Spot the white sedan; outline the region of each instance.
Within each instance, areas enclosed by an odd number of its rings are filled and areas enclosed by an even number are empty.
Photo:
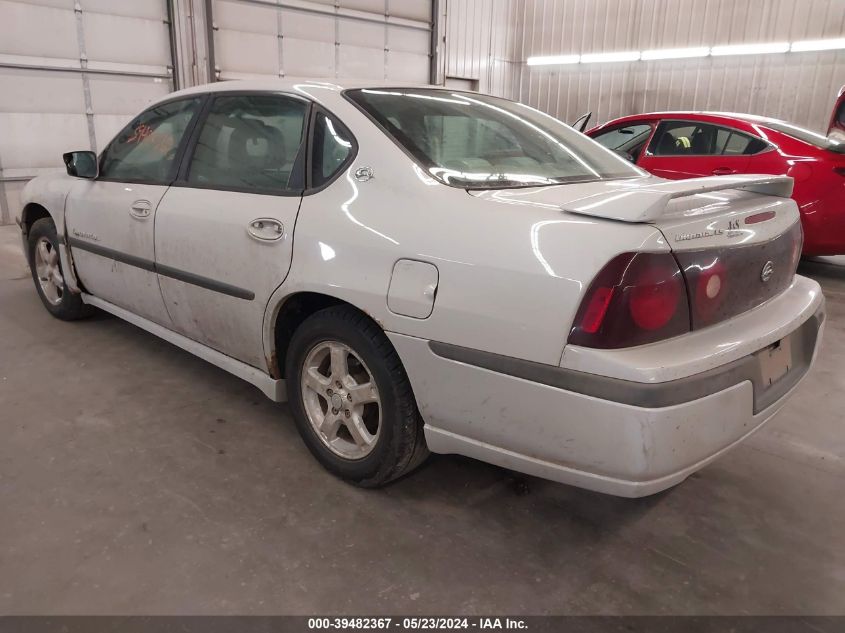
[[[525,473],[616,495],[643,496],[672,486],[743,440],[778,412],[814,361],[824,320],[824,299],[817,283],[795,274],[803,238],[789,177],[748,176],[669,181],[651,176],[548,115],[505,99],[445,89],[269,80],[216,83],[174,93],[140,113],[98,156],[86,151],[66,153],[67,174],[37,178],[27,185],[19,221],[35,284],[46,309],[60,319],[77,319],[100,307],[253,383],[275,402],[287,400],[305,444],[328,470],[361,486],[379,486],[410,471],[432,452],[462,454]]]

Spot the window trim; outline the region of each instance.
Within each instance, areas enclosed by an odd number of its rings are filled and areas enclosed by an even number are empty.
[[[314,106],[314,102],[301,96],[282,91],[266,90],[247,90],[229,91],[206,92],[207,100],[200,112],[197,124],[193,128],[175,179],[170,185],[174,187],[207,190],[228,191],[232,192],[283,197],[300,197],[305,193],[303,188],[285,190],[268,188],[227,186],[196,183],[187,181],[188,172],[202,129],[215,100],[222,98],[242,96],[265,96],[289,98],[303,103],[307,106],[303,121],[303,129],[298,152],[294,162],[294,169],[301,163],[300,158],[303,152],[307,151],[308,137],[310,130],[309,124]]]
[[[128,124],[121,128],[103,149],[98,157],[98,170],[102,170],[103,162],[107,153],[117,139],[144,114],[153,109],[161,106],[182,101],[199,100],[197,110],[185,129],[181,139],[167,178],[162,182],[150,179],[125,179],[111,178],[100,175],[94,181],[150,185],[167,187],[172,185],[177,176],[191,137],[204,112],[208,98],[208,93],[198,93],[190,95],[183,95],[157,102],[142,111],[130,120]]]
[[[348,127],[340,118],[321,105],[314,103],[308,123],[308,129],[307,150],[305,164],[305,188],[303,195],[312,195],[325,189],[335,182],[357,157],[359,146],[357,140]],[[348,136],[352,146],[348,155],[328,180],[315,188],[312,182],[312,172],[314,156],[314,144],[317,119],[319,113],[340,124],[342,130]]]
[[[659,119],[656,126],[643,154],[644,157],[653,158],[695,158],[710,157],[731,158],[756,156],[763,153],[774,149],[774,146],[769,142],[751,133],[732,126],[705,120],[685,119]],[[670,123],[683,123],[695,125],[708,125],[738,133],[765,143],[764,148],[752,154],[674,154],[670,155],[666,154],[654,154],[650,151],[651,143],[657,139],[657,133],[661,126]]]

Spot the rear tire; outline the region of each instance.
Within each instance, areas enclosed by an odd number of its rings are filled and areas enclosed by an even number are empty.
[[[35,287],[45,307],[54,317],[68,321],[77,320],[91,315],[95,309],[82,302],[81,295],[70,292],[64,277],[59,248],[59,242],[55,225],[51,218],[41,218],[33,223],[28,235],[28,258]]]
[[[409,381],[397,353],[381,329],[370,319],[350,306],[333,306],[315,313],[299,326],[292,337],[286,360],[286,372],[289,403],[298,429],[309,450],[326,469],[345,480],[363,487],[379,487],[411,471],[423,462],[428,455],[423,433],[423,425]]]

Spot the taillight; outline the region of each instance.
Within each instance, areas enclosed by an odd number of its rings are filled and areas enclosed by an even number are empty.
[[[693,310],[694,314],[700,315],[705,322],[711,322],[715,318],[729,291],[729,282],[726,272],[726,267],[717,256],[711,256],[709,261],[706,260],[697,265],[694,284],[694,290],[692,294]],[[687,269],[688,278],[693,278],[692,269]]]
[[[799,261],[802,247],[802,231],[800,222],[796,222],[790,229],[773,239],[760,243],[702,250],[680,251],[675,253],[675,257],[681,268],[690,292],[690,313],[692,330],[697,330],[720,322],[756,307],[784,290],[791,282]]]
[[[669,253],[625,253],[614,258],[603,268],[590,285],[579,309],[569,337],[569,344],[606,349],[627,347],[663,340],[689,331],[690,325],[687,294],[684,280],[675,258]]]

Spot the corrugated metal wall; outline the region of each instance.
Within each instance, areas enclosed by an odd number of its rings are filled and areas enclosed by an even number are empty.
[[[273,0],[213,0],[212,5],[216,74],[219,79],[231,79],[274,76],[315,77],[347,77],[427,83],[429,79],[432,5],[430,0],[327,0],[284,2]]]
[[[523,0],[440,0],[440,23],[444,26],[445,46],[440,77],[472,80],[480,91],[513,98],[518,96],[520,60],[519,55],[522,34],[520,23],[523,7]]]
[[[714,57],[683,60],[645,61],[548,67],[521,67],[519,99],[569,122],[591,109],[596,123],[626,114],[673,109],[739,111],[781,118],[819,130],[825,130],[834,98],[845,81],[845,51]],[[517,58],[522,62],[529,56],[784,41],[838,37],[845,35],[845,1],[835,0],[523,0],[513,23],[523,28]]]

